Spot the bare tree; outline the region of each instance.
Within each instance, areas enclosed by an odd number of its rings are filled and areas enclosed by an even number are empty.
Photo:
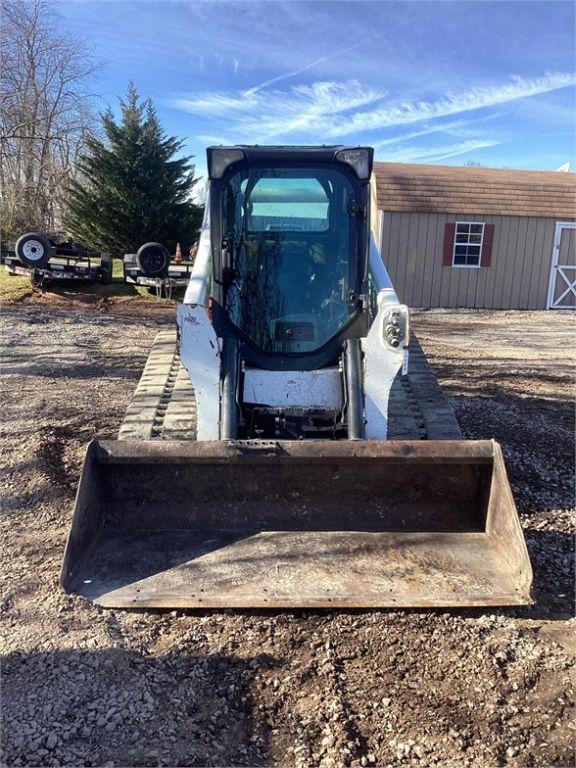
[[[97,68],[84,44],[63,33],[52,5],[48,0],[3,0],[1,5],[0,50],[0,117],[1,133],[0,180],[2,187],[1,225],[4,236],[12,236],[26,230],[55,231],[62,226],[67,184],[76,172],[76,160],[95,122],[95,100],[88,90],[92,76]]]

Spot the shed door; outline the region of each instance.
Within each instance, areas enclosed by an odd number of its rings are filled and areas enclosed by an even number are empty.
[[[551,268],[547,305],[547,309],[574,309],[576,305],[576,223],[557,222],[556,226]]]

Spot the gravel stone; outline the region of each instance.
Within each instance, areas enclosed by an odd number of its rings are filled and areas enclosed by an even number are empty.
[[[574,685],[572,676],[574,618],[573,487],[574,427],[572,371],[573,321],[566,313],[476,312],[413,312],[414,328],[453,405],[466,439],[495,438],[501,443],[535,572],[535,605],[512,609],[377,611],[171,612],[105,610],[59,591],[58,573],[86,443],[95,435],[114,438],[160,323],[172,322],[149,305],[149,317],[111,316],[86,308],[51,308],[46,298],[43,305],[4,306],[0,318],[3,345],[0,371],[2,390],[0,477],[4,633],[2,637],[2,763],[11,766],[243,766],[274,765],[283,768],[397,766],[496,768],[503,765],[572,765]]]

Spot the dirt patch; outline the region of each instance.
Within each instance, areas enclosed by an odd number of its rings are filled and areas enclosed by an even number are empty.
[[[80,464],[87,443],[93,436],[114,437],[156,331],[168,321],[163,316],[140,318],[24,306],[3,309],[3,400],[1,478],[3,547],[0,554],[3,582],[3,761],[8,766],[296,766],[309,768],[344,766],[535,767],[573,765],[573,633],[574,534],[573,496],[572,319],[560,313],[415,313],[414,327],[454,404],[467,437],[496,437],[502,444],[535,571],[537,605],[513,610],[308,612],[126,612],[101,609],[59,591],[58,575]]]
[[[53,309],[73,311],[91,312],[114,315],[145,318],[156,317],[175,317],[175,302],[164,300],[126,298],[119,296],[100,296],[93,294],[75,292],[68,295],[53,293],[33,289],[23,293],[15,299],[0,301],[0,311],[5,308],[8,312],[12,307],[21,306],[42,311],[49,311]]]
[[[78,482],[76,462],[68,456],[69,448],[75,436],[71,429],[67,427],[56,427],[52,429],[46,428],[41,430],[35,452],[39,465],[39,471],[44,473],[49,483],[65,490],[70,494],[74,493]]]

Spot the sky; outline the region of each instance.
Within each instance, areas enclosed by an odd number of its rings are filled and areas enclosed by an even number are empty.
[[[376,159],[386,161],[554,170],[570,161],[576,167],[575,118],[575,5],[571,2],[501,2],[434,2],[326,2],[312,0],[305,2],[227,2],[216,0],[62,0],[57,5],[65,29],[86,41],[103,65],[93,86],[103,105],[118,111],[119,98],[132,80],[143,97],[151,97],[166,131],[185,140],[185,153],[194,155],[198,175],[206,174],[205,148],[214,144],[341,144],[374,146]]]

